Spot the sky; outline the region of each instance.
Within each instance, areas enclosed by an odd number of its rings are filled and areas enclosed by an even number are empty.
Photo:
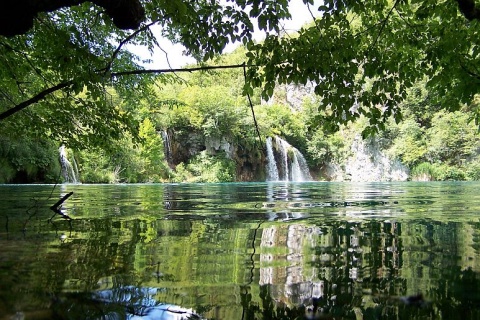
[[[183,53],[184,47],[179,44],[172,44],[169,40],[161,38],[163,39],[157,39],[162,50],[157,47],[152,56],[145,47],[137,46],[127,46],[128,50],[140,56],[141,59],[151,59],[152,63],[148,64],[144,64],[145,68],[150,69],[159,69],[178,68],[197,62],[191,57],[185,56]],[[301,26],[308,22],[312,21],[311,15],[302,0],[289,0],[289,9],[293,19],[285,20],[283,22],[286,31],[291,32],[299,30]],[[242,44],[237,43],[235,44],[231,44],[226,47],[225,52],[230,52]],[[253,37],[258,41],[264,40],[264,33],[256,32]],[[311,7],[312,12],[315,12],[321,0],[315,0],[315,5]],[[153,32],[160,35],[160,32],[155,32],[155,25],[153,28]]]

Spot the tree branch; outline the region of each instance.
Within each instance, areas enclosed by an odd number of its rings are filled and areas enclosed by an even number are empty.
[[[2,5],[2,10],[0,10],[0,34],[9,37],[26,33],[33,26],[33,22],[38,13],[43,12],[51,12],[62,8],[80,5],[88,0],[45,0],[41,1],[21,0],[3,0]],[[140,0],[91,0],[89,1],[105,9],[106,14],[110,16],[117,27],[121,29],[134,29],[138,28],[145,17],[145,11]]]
[[[245,64],[240,64],[232,65],[212,66],[208,66],[189,68],[165,69],[149,69],[135,70],[111,73],[111,77],[116,77],[128,75],[154,74],[166,73],[185,72],[190,72],[207,70],[222,69],[243,68]],[[250,65],[246,67],[251,67]]]
[[[68,82],[64,82],[60,83],[53,87],[44,90],[33,97],[15,106],[0,114],[0,121],[20,111],[33,104],[38,102],[43,99],[48,95],[54,92],[65,88],[68,87],[73,84],[73,81],[66,81]]]
[[[65,214],[61,211],[61,205],[74,193],[72,192],[71,192],[67,194],[63,196],[63,197],[50,207],[50,209],[64,218],[70,220],[72,220],[72,218]]]
[[[260,133],[254,110],[254,109],[250,95],[248,92],[246,92],[253,118],[256,131],[257,134],[259,139],[259,142],[262,146],[262,142]],[[246,65],[244,61],[243,66],[244,81],[247,82],[247,78]],[[263,150],[263,148],[260,149]]]
[[[476,19],[476,20],[480,20],[480,9],[477,8],[474,0],[457,0],[459,7],[460,12],[463,14],[466,19],[470,21]]]
[[[146,70],[144,69],[119,72],[115,72],[110,74],[112,78],[131,75],[154,74],[166,73],[185,72],[190,72],[206,70],[223,69],[241,68],[248,67],[253,67],[250,65],[245,65],[245,63],[240,64],[232,65],[211,66],[207,66],[191,68],[167,69],[156,69]],[[0,114],[0,121],[24,109],[29,106],[38,102],[45,98],[46,96],[59,90],[66,88],[70,86],[74,83],[74,79],[70,81],[62,82],[53,87],[44,90],[33,97],[16,105],[15,106]]]
[[[120,51],[123,45],[125,44],[141,32],[147,29],[151,26],[158,22],[159,21],[154,21],[150,23],[137,30],[128,36],[128,37],[121,41],[117,48],[112,55],[112,57],[105,68],[100,71],[104,71],[104,75],[105,74],[110,70],[113,63],[113,62]]]
[[[374,41],[371,46],[373,48],[377,43],[379,39],[381,34],[387,23],[387,22],[391,15],[393,11],[396,7],[399,2],[399,0],[396,0],[392,7],[387,14],[387,15],[383,21],[382,21],[380,29]]]

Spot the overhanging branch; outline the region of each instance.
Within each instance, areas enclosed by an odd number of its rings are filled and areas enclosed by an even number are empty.
[[[190,68],[167,69],[135,70],[117,72],[112,73],[109,75],[113,78],[132,75],[153,74],[171,73],[180,72],[189,72],[209,70],[220,69],[224,69],[243,68],[246,66],[243,62],[242,64],[229,65],[211,66],[206,66]],[[53,87],[44,90],[37,94],[33,97],[16,105],[13,107],[0,114],[0,121],[40,101],[45,98],[50,94],[68,87],[74,83],[74,79],[70,81],[62,82]]]
[[[477,8],[474,0],[457,0],[459,7],[460,12],[464,15],[465,18],[471,21],[472,20],[480,20],[480,9]]]
[[[254,109],[252,101],[249,93],[247,91],[246,93],[250,107],[252,114],[257,135],[258,135],[259,141],[261,145],[262,143],[261,137],[254,110]],[[243,68],[244,80],[246,83],[247,79],[246,64],[244,63],[243,64]]]
[[[43,99],[48,95],[57,91],[65,88],[68,87],[73,84],[73,81],[66,81],[68,82],[64,82],[60,83],[53,87],[44,90],[33,97],[15,106],[0,114],[0,121],[24,109],[29,106],[38,102]]]
[[[382,21],[380,29],[374,41],[370,47],[372,48],[375,47],[390,17],[393,11],[396,7],[399,2],[399,0],[396,0],[392,7],[387,14],[387,15],[383,21]]]
[[[115,60],[122,47],[128,42],[141,32],[147,29],[159,21],[154,21],[150,23],[135,31],[122,41],[120,43],[117,48],[112,55],[111,59],[108,63],[104,70],[105,74],[110,71],[112,65],[114,60]]]
[[[190,68],[165,69],[159,69],[137,70],[125,71],[119,72],[115,72],[111,73],[111,77],[116,77],[130,75],[154,74],[168,73],[183,72],[188,72],[201,71],[219,69],[243,68],[245,64],[235,64],[237,65],[232,65],[210,66],[206,66]]]
[[[22,0],[2,0],[2,10],[0,10],[0,35],[11,37],[25,33],[32,28],[34,19],[41,12],[51,12],[63,8],[76,6],[88,1],[86,0],[44,0],[40,1]],[[121,29],[137,29],[145,18],[145,10],[140,0],[89,0],[94,4],[105,9],[106,14],[112,18],[114,24]]]

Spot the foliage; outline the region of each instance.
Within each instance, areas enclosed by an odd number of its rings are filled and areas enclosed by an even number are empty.
[[[446,181],[451,180],[455,181],[472,180],[480,180],[480,166],[478,160],[469,163],[465,166],[456,166],[445,164],[423,162],[413,168],[411,172],[411,180],[430,181]]]
[[[33,27],[24,34],[8,38],[0,36],[0,83],[2,90],[0,106],[0,121],[5,122],[4,129],[12,132],[27,127],[30,134],[47,136],[55,140],[61,140],[69,147],[103,146],[111,139],[118,139],[126,130],[135,135],[139,124],[130,108],[121,108],[109,94],[108,87],[113,86],[120,99],[132,107],[151,94],[152,72],[144,73],[138,57],[128,51],[126,45],[145,45],[150,51],[158,44],[156,36],[183,43],[188,53],[200,59],[209,60],[223,50],[228,42],[251,41],[255,28],[251,20],[258,18],[258,28],[271,31],[278,30],[278,19],[290,16],[286,10],[287,2],[257,1],[237,1],[225,6],[214,2],[155,1],[144,2],[145,20],[138,30],[131,32],[117,29],[103,8],[87,3],[40,14]],[[150,28],[154,23],[160,27],[160,32],[155,35]],[[170,77],[158,75],[157,81],[169,81]]]
[[[147,118],[142,121],[139,136],[143,139],[143,143],[140,146],[140,157],[143,161],[143,167],[141,173],[141,180],[145,182],[159,182],[168,175],[169,169],[166,164],[164,154],[163,141],[159,134],[155,129],[151,120]]]
[[[247,43],[249,62],[251,66],[248,75],[250,80],[245,89],[247,93],[255,87],[262,87],[264,99],[270,97],[276,84],[298,83],[303,85],[312,80],[316,85],[315,92],[322,97],[318,110],[324,110],[325,114],[319,113],[315,123],[325,122],[331,130],[339,129],[339,125],[354,121],[364,115],[370,122],[363,132],[367,135],[384,129],[391,115],[397,123],[404,118],[399,104],[406,98],[408,89],[418,81],[427,78],[427,85],[433,104],[450,111],[458,110],[461,103],[470,103],[479,88],[478,74],[479,30],[477,21],[467,22],[454,1],[432,1],[426,0],[404,1],[384,1],[344,2],[328,0],[318,7],[318,17],[313,24],[301,29],[295,37],[280,37],[270,33],[262,43]]]
[[[474,156],[480,150],[480,138],[474,125],[468,122],[469,115],[461,111],[450,113],[444,111],[440,111],[433,116],[432,121],[432,127],[427,131],[429,142],[428,151],[427,155],[431,161],[444,162],[451,164],[460,164]]]
[[[480,159],[477,157],[475,160],[467,164],[465,170],[465,175],[468,181],[469,180],[473,180],[477,181],[480,180]]]
[[[129,183],[152,182],[161,182],[167,180],[171,174],[170,170],[164,160],[163,151],[163,142],[148,118],[141,123],[139,136],[143,139],[141,144],[135,143],[128,136],[121,140],[115,141],[110,141],[111,145],[110,149],[92,148],[78,152],[77,160],[78,160],[81,181],[87,183],[114,183],[125,182]]]
[[[393,140],[392,145],[389,150],[389,153],[398,158],[406,165],[412,167],[423,161],[426,161],[427,145],[427,140],[425,137],[425,129],[420,126],[413,118],[407,118],[398,127],[398,132],[396,136]]]
[[[213,136],[217,137],[223,134],[236,134],[230,130],[235,127],[236,121],[245,116],[246,110],[245,105],[242,106],[243,99],[236,99],[229,94],[229,88],[224,86],[214,85],[207,88],[193,85],[188,87],[179,94],[179,99],[185,103],[190,108],[190,112],[193,116],[190,117],[190,124],[193,128],[202,130],[204,136]]]
[[[436,174],[435,169],[433,165],[427,162],[423,162],[414,167],[411,172],[411,178],[412,180],[425,181],[429,181],[436,180]]]
[[[253,95],[255,88],[261,89],[264,99],[271,97],[277,84],[315,82],[315,93],[321,96],[314,125],[321,125],[330,130],[364,116],[370,121],[363,134],[371,134],[384,128],[392,114],[397,122],[403,118],[400,103],[407,97],[407,89],[425,78],[434,105],[452,111],[458,110],[460,103],[470,103],[478,90],[479,30],[477,21],[459,9],[457,2],[444,0],[385,1],[343,2],[327,0],[314,9],[312,0],[303,0],[317,19],[294,35],[285,35],[281,31],[280,20],[290,18],[287,1],[260,0],[219,2],[154,0],[142,3],[145,13],[143,22],[138,30],[131,32],[117,29],[104,9],[89,2],[40,14],[32,28],[23,34],[8,38],[0,37],[0,82],[2,90],[0,112],[16,113],[11,119],[2,120],[4,129],[13,133],[25,127],[32,136],[47,136],[71,146],[103,145],[109,138],[118,139],[125,129],[135,135],[139,122],[131,108],[122,108],[111,97],[107,87],[112,86],[122,100],[131,107],[151,95],[152,72],[144,72],[138,57],[129,52],[125,44],[146,46],[151,51],[157,44],[157,37],[163,37],[184,45],[187,52],[200,60],[211,61],[231,42],[241,42],[247,46],[248,77],[244,92]],[[251,33],[261,29],[268,34],[264,42],[254,43]],[[150,27],[156,23],[161,30],[155,35]],[[170,81],[171,77],[161,76],[156,81]],[[471,117],[479,124],[478,112]]]
[[[436,175],[435,180],[444,181],[450,181],[448,180],[457,181],[462,181],[466,179],[465,173],[463,169],[464,168],[460,168],[443,164],[434,164],[435,172],[436,170]]]
[[[293,110],[287,105],[283,104],[259,105],[255,107],[255,113],[258,121],[261,134],[265,136],[271,136],[278,135],[284,137],[298,148],[300,145],[304,139],[305,131],[305,126],[303,122],[301,113]]]
[[[414,83],[411,87],[406,90],[406,98],[401,102],[401,107],[404,118],[412,118],[421,128],[427,129],[432,126],[431,120],[433,115],[443,109],[442,107],[438,102],[439,98],[432,95],[436,92],[427,89],[428,78],[424,78]]]
[[[8,140],[20,132],[24,141],[37,141],[40,136],[45,146],[65,144],[77,151],[83,182],[157,182],[170,180],[229,181],[235,178],[228,169],[231,161],[201,153],[187,164],[179,165],[174,178],[164,159],[162,140],[158,133],[168,128],[180,136],[194,132],[209,138],[224,138],[253,154],[261,148],[262,137],[280,135],[304,153],[310,164],[320,166],[328,162],[341,162],[348,154],[348,143],[360,127],[364,135],[382,132],[377,138],[392,156],[421,173],[428,161],[435,179],[474,179],[478,176],[476,166],[479,143],[475,125],[480,124],[479,99],[479,30],[477,21],[467,21],[455,2],[423,0],[405,1],[367,1],[361,3],[326,0],[317,8],[312,8],[313,1],[303,1],[317,18],[295,34],[285,34],[280,27],[280,19],[289,18],[288,2],[264,0],[217,2],[156,1],[144,2],[145,19],[137,31],[118,30],[101,8],[89,3],[40,14],[27,33],[8,38],[0,36],[0,136]],[[152,51],[157,44],[157,36],[185,45],[186,51],[201,61],[213,66],[230,65],[247,68],[246,79],[241,68],[210,70],[184,75],[167,75],[145,70],[141,61],[125,45],[143,45]],[[44,159],[41,151],[27,144],[34,160],[19,151],[4,151],[1,180],[10,181],[22,171],[30,179],[52,180],[52,173],[42,176],[54,162]],[[300,109],[277,101],[288,94],[273,88],[291,84],[313,84],[317,97],[305,102]],[[227,42],[241,41],[245,46],[228,55],[219,56]],[[265,41],[257,43],[251,39],[255,29],[268,32]],[[256,135],[252,112],[256,114],[261,137]],[[212,176],[203,176],[210,169],[207,164],[214,166]],[[160,26],[160,31],[154,35],[152,25]],[[247,93],[255,105],[251,111]],[[275,103],[262,104],[274,96]]]
[[[307,147],[308,155],[312,158],[314,166],[321,166],[326,163],[331,162],[338,163],[342,161],[345,153],[344,149],[345,145],[345,141],[339,133],[331,134],[326,134],[321,130],[317,130],[313,135],[307,142]]]
[[[19,138],[8,137],[2,137],[0,140],[0,183],[19,182],[38,182],[51,183],[60,182],[60,168],[58,156],[58,148],[50,141],[43,139],[37,139],[31,140]]]
[[[116,170],[109,166],[109,158],[107,154],[102,150],[95,150],[89,149],[78,152],[77,157],[80,175],[80,180],[85,183],[113,183],[120,182],[119,176],[115,172],[119,173],[120,169]]]
[[[243,97],[232,95],[231,92],[233,86],[223,85],[213,85],[206,87],[200,85],[191,80],[190,85],[172,85],[157,93],[158,98],[160,102],[156,107],[156,115],[154,118],[157,125],[163,128],[174,128],[178,132],[190,132],[194,129],[207,137],[219,137],[223,136],[236,137],[243,137],[246,131],[251,131],[251,117]],[[166,104],[162,104],[163,101],[174,101],[172,105]]]
[[[393,139],[388,151],[393,157],[398,157],[401,161],[412,169],[411,178],[425,180],[466,180],[477,179],[475,161],[480,147],[478,129],[470,120],[474,114],[473,107],[463,107],[460,111],[448,112],[438,106],[432,106],[431,94],[426,90],[426,81],[420,81],[408,93],[407,98],[402,105],[405,116],[404,121],[398,125],[391,123],[387,131],[390,131]]]
[[[133,128],[134,123],[130,114],[121,111],[107,89],[110,83],[97,71],[103,68],[116,47],[110,42],[104,40],[112,38],[108,28],[103,22],[97,21],[98,28],[88,27],[92,17],[88,12],[89,4],[70,10],[61,10],[51,15],[44,15],[29,34],[8,39],[4,38],[0,39],[0,51],[3,57],[0,67],[0,77],[2,85],[3,98],[0,102],[0,110],[4,111],[12,107],[12,101],[20,102],[36,96],[49,88],[58,89],[49,94],[32,108],[3,121],[5,132],[22,129],[26,136],[46,136],[58,141],[63,140],[68,146],[101,145],[105,137],[118,138],[126,128]],[[125,67],[135,67],[135,63],[127,63],[128,60],[135,61],[133,56],[126,51],[123,55]],[[124,86],[116,86],[118,92],[122,93]],[[89,30],[86,34],[83,30]]]
[[[205,183],[224,182],[231,182],[235,181],[235,162],[222,154],[218,154],[213,156],[206,153],[206,151],[203,151],[192,158],[187,165],[182,163],[177,166],[175,175],[173,179],[174,182],[181,182],[185,181],[190,182],[201,182]]]

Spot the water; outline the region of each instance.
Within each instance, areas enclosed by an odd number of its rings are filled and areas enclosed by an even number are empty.
[[[331,183],[311,182],[305,183],[277,182],[271,183],[121,185],[42,185],[0,186],[0,319],[9,319],[13,315],[44,319],[100,319],[104,318],[127,319],[135,314],[147,319],[147,312],[160,319],[197,315],[205,319],[301,319],[314,308],[318,316],[348,319],[480,319],[480,206],[479,183]],[[62,195],[74,191],[61,208],[72,220],[56,215],[49,209]]]

